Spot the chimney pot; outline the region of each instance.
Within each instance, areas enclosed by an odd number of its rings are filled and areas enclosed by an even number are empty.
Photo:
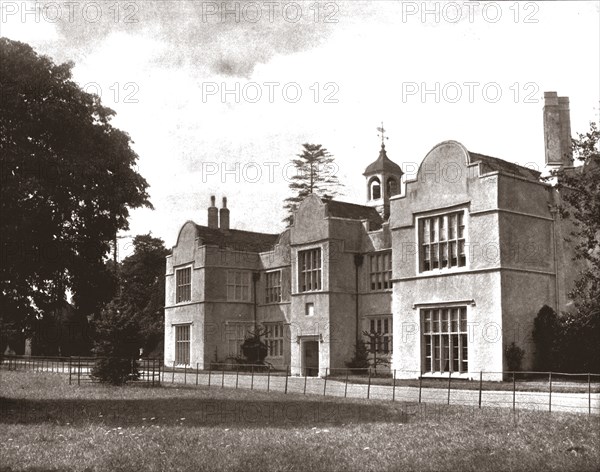
[[[223,196],[222,203],[223,201],[223,205],[222,207],[219,211],[220,227],[221,230],[228,231],[230,228],[230,211],[227,207],[227,198]]]
[[[211,201],[211,205],[208,209],[208,221],[207,226],[210,228],[217,229],[218,227],[218,210],[215,204],[216,199],[214,195],[210,196]]]

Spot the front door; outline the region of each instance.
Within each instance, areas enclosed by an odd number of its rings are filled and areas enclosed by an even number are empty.
[[[318,376],[319,368],[319,345],[318,341],[303,341],[303,359],[304,375],[309,376]]]

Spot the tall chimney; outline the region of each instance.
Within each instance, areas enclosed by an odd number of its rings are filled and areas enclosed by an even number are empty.
[[[573,161],[572,155],[569,101],[568,97],[558,97],[556,92],[544,92],[545,103],[543,111],[544,123],[545,155],[545,161],[547,166],[572,167]]]
[[[573,157],[572,142],[571,129],[570,116],[569,97],[558,97],[558,101],[560,120],[561,127],[560,131],[561,133],[560,137],[561,145],[561,154],[563,166],[568,167],[573,167]]]
[[[211,205],[208,209],[208,227],[211,228],[217,229],[218,227],[218,210],[215,204],[216,199],[214,195],[210,197],[211,199]]]
[[[222,203],[222,207],[219,211],[220,219],[220,229],[223,230],[229,230],[230,228],[230,211],[227,207],[227,198],[223,196]]]

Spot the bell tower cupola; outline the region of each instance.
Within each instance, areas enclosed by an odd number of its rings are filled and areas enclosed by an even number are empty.
[[[386,130],[382,127],[377,128],[381,141],[381,147],[378,158],[368,166],[363,174],[365,176],[367,188],[367,205],[376,208],[384,220],[389,219],[390,209],[389,198],[400,193],[401,185],[401,180],[403,172],[399,166],[387,157],[385,145],[385,140],[390,138],[385,136]]]

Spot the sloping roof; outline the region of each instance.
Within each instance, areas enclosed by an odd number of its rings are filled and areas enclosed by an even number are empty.
[[[481,154],[475,153],[469,151],[469,153],[471,162],[482,162],[483,172],[491,172],[496,171],[501,173],[521,177],[530,180],[539,181],[541,173],[532,169],[513,163],[497,158]]]
[[[382,145],[379,156],[376,160],[367,167],[363,175],[368,175],[374,173],[384,172],[402,175],[403,173],[399,165],[398,165],[388,158],[387,155],[384,143]]]
[[[329,216],[343,218],[359,220],[369,220],[371,229],[375,229],[381,227],[383,221],[381,216],[375,208],[367,206],[333,200],[322,200],[327,206]]]
[[[277,241],[279,234],[274,234],[262,233],[232,229],[225,231],[196,224],[197,234],[206,245],[215,245],[221,248],[227,248],[240,251],[259,252],[263,252],[271,250]]]

